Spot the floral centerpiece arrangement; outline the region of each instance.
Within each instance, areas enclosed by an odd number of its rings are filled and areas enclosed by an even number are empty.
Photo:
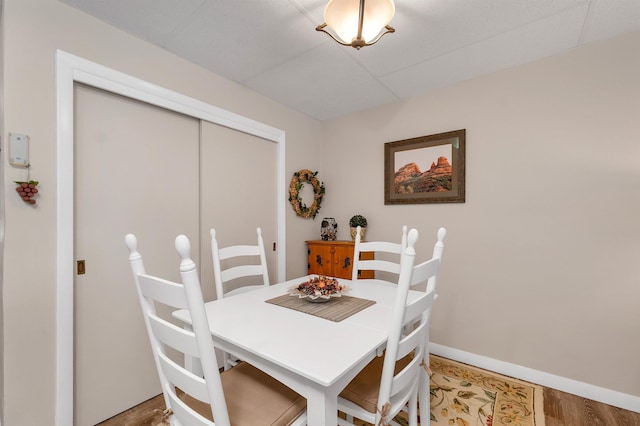
[[[334,278],[325,276],[317,276],[315,277],[311,277],[309,280],[289,288],[289,294],[301,298],[307,298],[311,300],[323,299],[321,300],[326,301],[333,297],[341,297],[341,295],[349,290],[350,287],[340,284],[338,280]]]

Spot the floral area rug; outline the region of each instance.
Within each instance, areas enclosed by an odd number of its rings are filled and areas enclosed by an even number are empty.
[[[541,386],[532,384],[443,358],[431,354],[430,366],[433,373],[430,386],[431,407],[430,412],[431,423],[436,426],[450,425],[463,426],[544,426],[543,399],[543,391]],[[401,425],[408,425],[405,413],[401,413],[394,418],[395,422]],[[370,426],[365,422],[356,422],[357,425]]]

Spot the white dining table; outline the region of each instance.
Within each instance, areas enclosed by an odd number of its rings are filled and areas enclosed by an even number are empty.
[[[205,307],[214,344],[219,349],[234,354],[280,381],[307,399],[308,426],[324,426],[337,424],[337,396],[355,376],[376,356],[381,356],[386,343],[392,314],[395,288],[375,280],[364,280],[354,281],[339,279],[341,283],[350,287],[349,296],[372,300],[376,303],[339,322],[329,320],[266,302],[270,299],[286,294],[288,288],[307,280],[308,275],[278,284],[206,303]],[[173,316],[187,324],[191,324],[188,310],[174,311]],[[409,300],[415,300],[426,295],[421,291],[409,291]]]

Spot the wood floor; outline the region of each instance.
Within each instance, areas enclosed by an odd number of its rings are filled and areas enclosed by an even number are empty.
[[[99,426],[156,426],[161,421],[161,413],[165,408],[164,400],[162,395],[159,395],[103,422],[99,423]]]
[[[549,388],[544,388],[544,409],[546,426],[588,426],[592,425],[605,426],[640,426],[640,413],[633,412],[621,409]],[[159,395],[98,425],[103,426],[155,426],[159,421],[161,411],[165,408],[163,398]]]
[[[640,425],[640,413],[637,413],[590,400],[577,396],[559,391],[554,389],[544,388],[544,409],[546,426],[574,426],[590,425],[613,426],[636,426]]]

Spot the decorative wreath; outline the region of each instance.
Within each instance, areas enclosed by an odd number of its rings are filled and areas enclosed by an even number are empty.
[[[294,173],[289,188],[289,200],[297,215],[304,218],[315,218],[321,207],[321,202],[325,192],[324,184],[316,177],[318,172],[313,172],[307,169],[303,169]],[[310,183],[313,187],[314,193],[314,199],[313,203],[309,208],[305,205],[298,193],[306,182]]]

